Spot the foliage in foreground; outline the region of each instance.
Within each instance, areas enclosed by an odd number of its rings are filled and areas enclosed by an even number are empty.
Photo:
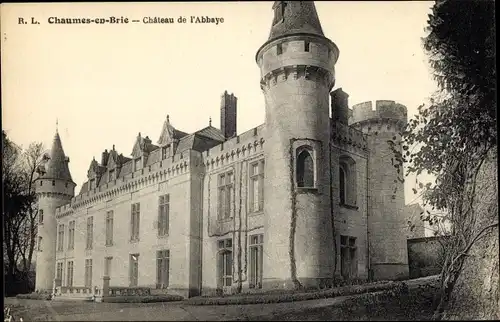
[[[441,291],[434,318],[440,319],[447,306],[451,294],[471,248],[477,241],[487,235],[493,227],[498,226],[498,210],[496,162],[497,136],[496,113],[496,84],[494,10],[494,1],[461,1],[437,0],[428,19],[428,35],[423,40],[435,78],[440,89],[428,106],[420,106],[414,120],[410,120],[402,136],[402,142],[387,141],[395,153],[393,161],[400,174],[404,163],[409,164],[407,175],[415,173],[418,177],[424,171],[435,177],[434,182],[418,182],[418,188],[412,189],[416,195],[420,189],[422,200],[429,209],[420,217],[436,229],[436,234],[445,234],[450,237],[443,240],[444,260],[441,275]],[[446,229],[446,225],[451,226],[451,230]]]

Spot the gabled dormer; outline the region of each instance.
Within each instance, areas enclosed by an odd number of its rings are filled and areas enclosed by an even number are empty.
[[[179,141],[182,137],[186,136],[188,134],[174,128],[170,123],[168,114],[165,122],[164,122],[162,130],[159,138],[157,142],[161,149],[161,160],[166,159],[174,155],[178,145]]]
[[[109,153],[106,164],[106,168],[108,173],[108,182],[110,182],[116,180],[119,174],[119,172],[121,165],[117,152],[115,151],[115,147],[113,144],[113,148]]]
[[[143,138],[139,132],[131,154],[133,159],[133,171],[141,170],[145,166],[148,157],[151,151],[157,148],[157,146],[153,145],[149,137],[147,136]]]
[[[99,181],[100,177],[102,174],[101,169],[99,166],[98,162],[94,158],[91,162],[87,173],[88,179],[88,191],[92,191],[96,188]]]

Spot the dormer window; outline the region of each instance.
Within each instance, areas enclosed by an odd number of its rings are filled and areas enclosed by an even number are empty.
[[[90,179],[89,184],[89,191],[93,190],[95,187],[95,179]]]
[[[277,24],[283,21],[284,13],[285,8],[286,4],[284,1],[276,1],[274,8],[274,18],[273,25]]]
[[[115,169],[111,169],[110,171],[109,169],[109,180],[110,182],[114,180],[115,180]]]
[[[140,169],[140,166],[141,158],[136,158],[134,162],[135,170],[136,171]]]
[[[162,147],[162,160],[167,159],[165,158],[169,157],[170,153],[169,153],[170,151],[169,146],[170,148],[169,144],[168,146]]]

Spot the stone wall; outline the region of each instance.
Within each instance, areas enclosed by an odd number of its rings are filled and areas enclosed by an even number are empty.
[[[416,278],[439,274],[441,270],[440,262],[442,264],[443,249],[441,246],[440,241],[444,237],[424,237],[422,238],[413,238],[407,240],[408,250],[409,272],[410,278]]]

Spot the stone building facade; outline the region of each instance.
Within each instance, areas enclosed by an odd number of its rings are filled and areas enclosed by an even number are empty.
[[[237,97],[226,92],[221,96],[221,129],[210,126],[189,134],[174,128],[167,115],[161,134],[155,145],[148,136],[138,135],[129,158],[113,148],[103,151],[100,161],[92,160],[88,170],[88,178],[77,195],[58,133],[55,137],[49,160],[41,169],[37,184],[40,217],[36,288],[40,290],[59,286],[68,287],[102,288],[104,280],[111,286],[146,287],[160,293],[165,292],[190,296],[261,288],[326,287],[336,278],[390,279],[408,276],[408,260],[405,231],[406,217],[404,199],[404,187],[392,165],[387,139],[398,141],[400,130],[407,120],[406,107],[391,101],[367,102],[348,108],[348,94],[339,88],[335,90],[335,65],[340,54],[337,46],[324,36],[313,2],[277,1],[273,5],[274,17],[269,38],[257,51],[256,62],[261,71],[260,85],[266,101],[266,122],[249,131],[237,134]]]

